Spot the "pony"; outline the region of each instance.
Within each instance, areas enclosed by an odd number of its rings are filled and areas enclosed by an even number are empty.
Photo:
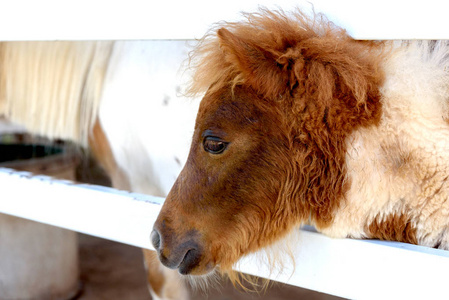
[[[66,41],[62,42],[0,42],[0,87],[0,117],[21,127],[14,130],[25,131],[49,138],[70,141],[82,148],[89,150],[111,178],[113,187],[158,196],[166,196],[187,157],[189,144],[198,104],[196,100],[187,101],[182,95],[182,81],[179,69],[188,56],[190,46],[184,41],[99,41],[79,42]],[[148,286],[154,299],[188,299],[188,291],[184,282],[179,280],[177,272],[162,267],[152,251],[143,249],[148,276]]]
[[[280,241],[296,228],[305,224],[313,225],[322,233],[334,238],[377,239],[404,242],[449,250],[449,72],[449,43],[445,41],[359,41],[352,38],[343,30],[319,14],[310,17],[298,10],[290,13],[262,9],[255,13],[249,14],[240,22],[220,23],[205,36],[192,54],[191,62],[194,72],[189,91],[191,95],[203,95],[197,116],[189,155],[186,163],[165,201],[153,228],[151,239],[162,264],[186,276],[201,278],[218,271],[232,275],[232,268],[240,258]]]

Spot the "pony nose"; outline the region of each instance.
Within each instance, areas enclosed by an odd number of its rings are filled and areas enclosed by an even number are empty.
[[[165,236],[162,234],[155,228],[151,234],[151,241],[158,254],[159,259],[164,266],[173,269],[178,269],[179,273],[183,275],[189,274],[200,262],[203,254],[200,246],[195,237],[197,235],[196,231],[189,232],[180,240],[171,236]]]

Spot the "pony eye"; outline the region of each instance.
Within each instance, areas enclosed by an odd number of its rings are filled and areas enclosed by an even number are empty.
[[[209,136],[204,138],[203,144],[204,150],[212,154],[219,154],[223,152],[226,148],[228,144],[228,143],[223,141],[216,137],[213,137]]]

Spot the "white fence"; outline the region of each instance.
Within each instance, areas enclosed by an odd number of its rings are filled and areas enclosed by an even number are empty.
[[[16,0],[14,1],[1,1],[2,16],[0,20],[0,40],[82,40],[155,39],[189,39],[200,38],[205,33],[212,23],[223,20],[229,21],[239,19],[241,11],[253,12],[260,6],[271,8],[279,7],[287,11],[299,6],[310,11],[312,3],[316,12],[324,12],[330,19],[348,30],[350,34],[359,39],[448,39],[449,21],[447,17],[447,5],[445,1],[435,0],[420,1],[390,0],[365,1],[349,0],[230,0],[223,1],[193,0],[188,1],[170,0],[161,1],[141,0],[114,1],[98,0],[59,1],[55,0]]]
[[[366,240],[332,239],[315,232],[310,228],[300,229],[298,243],[292,245],[296,264],[296,270],[286,269],[280,274],[269,274],[269,270],[259,263],[261,253],[245,258],[240,262],[239,271],[326,293],[353,299],[426,299],[447,294],[447,271],[449,267],[449,252],[423,247],[393,242],[383,242]],[[33,176],[29,173],[0,168],[0,179],[2,195],[0,199],[0,212],[140,247],[152,249],[149,236],[163,199],[155,197],[120,191],[114,189],[57,180],[44,176]]]
[[[239,267],[240,271],[347,298],[370,299],[428,299],[434,297],[443,298],[447,293],[446,273],[449,268],[449,252],[405,244],[364,240],[337,240],[328,238],[309,229],[301,229],[298,246],[294,249],[296,264],[296,271],[286,270],[280,275],[269,275],[267,270],[252,261],[254,257],[245,258]],[[223,1],[219,3],[208,1],[138,1],[132,0],[119,2],[103,1],[77,1],[72,3],[53,0],[41,1],[10,1],[2,10],[0,40],[62,40],[115,39],[189,39],[201,37],[211,23],[222,19],[231,20],[238,18],[238,12],[242,10],[252,11],[260,4],[270,7],[277,5],[287,10],[297,5],[296,0],[269,1]],[[17,216],[144,248],[151,248],[149,235],[163,199],[94,186],[77,184],[0,168],[1,195],[0,200],[0,212]],[[449,39],[449,20],[443,1],[412,2],[408,1],[322,1],[313,1],[316,11],[325,12],[333,21],[346,28],[354,37],[364,39],[392,39],[396,38]],[[300,1],[300,5],[308,7],[308,2]]]

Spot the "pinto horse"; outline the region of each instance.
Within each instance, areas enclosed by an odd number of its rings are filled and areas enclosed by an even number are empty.
[[[441,41],[378,42],[358,41],[320,15],[311,18],[300,12],[290,13],[262,10],[237,23],[223,23],[204,38],[191,57],[195,71],[190,91],[194,95],[205,93],[198,112],[189,157],[169,194],[155,223],[151,238],[160,260],[166,266],[186,275],[206,275],[217,269],[228,273],[241,257],[272,244],[303,224],[313,224],[320,232],[335,238],[364,238],[398,241],[449,250],[449,72],[449,43]]]
[[[180,84],[177,74],[180,66],[187,57],[189,48],[184,41],[135,41],[65,42],[0,42],[0,87],[0,123],[2,117],[21,126],[29,132],[51,138],[69,140],[82,147],[89,148],[111,178],[114,187],[158,196],[165,196],[179,173],[188,153],[188,146],[197,109],[197,101],[186,101],[179,92]],[[176,272],[162,267],[152,251],[144,250],[150,291],[154,299],[187,299],[188,291]],[[171,138],[177,134],[178,138]]]

